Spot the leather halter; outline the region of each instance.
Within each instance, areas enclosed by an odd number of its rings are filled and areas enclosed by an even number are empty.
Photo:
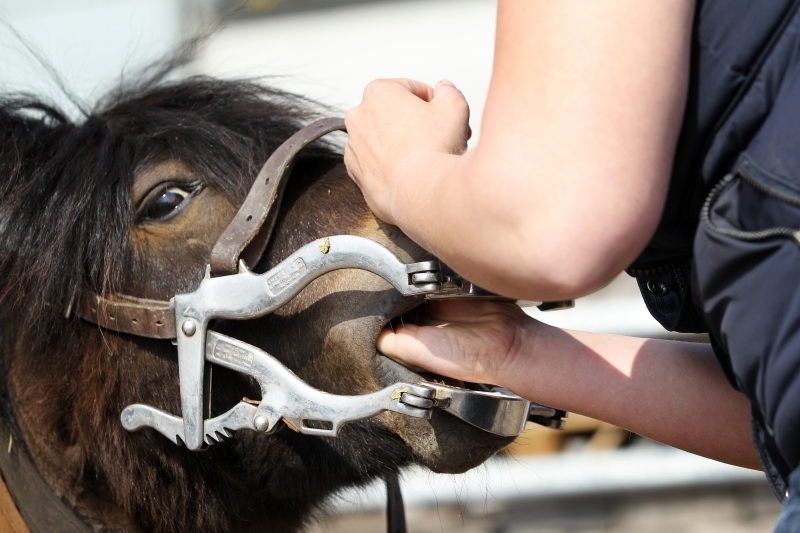
[[[262,168],[238,212],[214,245],[211,253],[210,266],[211,272],[215,277],[237,273],[240,258],[251,268],[258,262],[266,249],[276,222],[283,194],[297,156],[308,144],[333,131],[346,131],[343,118],[327,118],[316,121],[301,129],[284,142],[268,159]],[[74,310],[78,317],[109,330],[157,339],[173,339],[177,337],[174,308],[171,302],[143,299],[125,295],[116,295],[109,299],[88,291],[82,291]]]
[[[343,118],[328,118],[316,121],[298,131],[282,144],[268,159],[262,168],[238,212],[214,245],[210,260],[210,273],[216,276],[236,274],[240,259],[251,269],[258,263],[267,247],[276,223],[283,194],[296,158],[300,151],[312,142],[333,131],[346,131]],[[79,297],[75,309],[77,316],[106,329],[139,336],[161,339],[173,339],[177,337],[174,308],[172,302],[144,299],[123,295],[115,295],[112,300],[88,291],[83,291]],[[385,479],[387,491],[387,533],[404,533],[406,529],[404,508],[399,482],[396,474],[388,474]],[[68,317],[72,310],[72,306],[67,312]]]

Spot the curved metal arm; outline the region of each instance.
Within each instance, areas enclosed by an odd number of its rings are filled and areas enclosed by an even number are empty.
[[[365,419],[387,410],[419,418],[430,418],[435,392],[429,388],[401,382],[372,393],[350,396],[330,394],[311,387],[269,354],[251,345],[209,330],[206,351],[206,360],[253,377],[261,386],[262,400],[254,412],[253,424],[255,429],[269,433],[282,420],[301,433],[326,436],[336,436],[342,425],[350,421]],[[412,400],[415,405],[406,402],[409,395],[417,397]]]
[[[392,411],[418,418],[430,418],[436,392],[433,388],[401,382],[372,393],[352,396],[329,394],[308,385],[268,353],[256,347],[209,330],[206,351],[206,360],[250,376],[257,380],[262,390],[262,398],[258,406],[242,401],[226,413],[204,421],[203,442],[210,444],[231,436],[231,431],[246,429],[268,433],[273,432],[282,421],[300,433],[335,437],[344,423],[371,417],[383,411]],[[187,443],[184,420],[148,405],[134,404],[126,408],[121,415],[122,425],[130,431],[151,426],[176,444]]]
[[[406,264],[384,246],[363,237],[344,235],[328,237],[305,245],[269,271],[259,275],[252,273],[241,261],[239,274],[216,278],[206,277],[195,292],[174,296],[176,319],[179,370],[185,442],[189,449],[199,449],[203,442],[202,406],[206,332],[209,321],[216,318],[248,319],[266,315],[286,304],[313,280],[328,272],[346,268],[357,268],[372,272],[382,277],[404,295],[425,294],[441,290],[441,283],[433,280],[440,267],[438,260]],[[420,282],[415,282],[412,278],[421,273],[432,274]]]
[[[241,402],[224,414],[204,421],[203,442],[208,445],[233,436],[234,431],[245,429],[267,433],[275,431],[282,422],[302,434],[335,437],[346,422],[369,418],[383,411],[392,411],[417,418],[430,419],[433,408],[438,408],[482,430],[510,438],[522,432],[528,419],[530,402],[510,392],[501,390],[485,391],[468,390],[430,382],[415,384],[401,382],[371,393],[351,396],[329,394],[308,385],[271,355],[257,347],[209,330],[206,346],[206,360],[252,377],[261,385],[262,399],[258,404]],[[187,443],[183,419],[147,405],[135,404],[124,409],[121,417],[123,426],[130,431],[151,426],[176,444]]]

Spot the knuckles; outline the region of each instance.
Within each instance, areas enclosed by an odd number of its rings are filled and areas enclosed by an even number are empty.
[[[399,86],[396,81],[389,79],[376,79],[367,84],[364,91],[364,100],[370,99],[374,97],[378,97],[394,90]]]

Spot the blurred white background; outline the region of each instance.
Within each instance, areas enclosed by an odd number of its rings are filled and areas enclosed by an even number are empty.
[[[72,115],[75,111],[44,65],[34,55],[38,54],[63,79],[67,90],[89,103],[112,87],[126,71],[130,72],[167,53],[180,42],[188,29],[185,25],[186,2],[176,0],[0,0],[0,88],[4,91],[28,91],[47,95],[56,103],[67,108]]]
[[[441,79],[450,79],[460,88],[470,102],[473,128],[477,135],[491,73],[494,35],[495,5],[493,0],[406,0],[394,2],[371,2],[314,11],[289,12],[268,18],[235,21],[216,36],[199,62],[199,70],[225,76],[276,76],[274,83],[344,110],[359,104],[365,84],[376,78],[412,77],[432,84]]]

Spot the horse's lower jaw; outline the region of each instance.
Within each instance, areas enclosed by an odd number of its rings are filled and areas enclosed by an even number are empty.
[[[416,462],[437,473],[457,474],[465,472],[483,463],[512,442],[514,437],[503,437],[489,433],[470,425],[444,411],[433,409],[431,420],[408,419],[406,429],[398,433],[412,450]]]
[[[512,442],[513,438],[499,436],[485,432],[447,413],[434,408],[430,420],[412,418],[393,413],[389,417],[388,423],[413,451],[416,461],[435,472],[452,474],[461,473],[477,466]],[[378,364],[386,382],[401,382],[418,383],[422,381],[436,381],[463,388],[465,383],[423,372],[416,372],[377,352]]]
[[[421,374],[404,365],[392,359],[377,351],[376,350],[375,356],[381,374],[385,383],[402,382],[406,382],[415,384],[426,380]]]

